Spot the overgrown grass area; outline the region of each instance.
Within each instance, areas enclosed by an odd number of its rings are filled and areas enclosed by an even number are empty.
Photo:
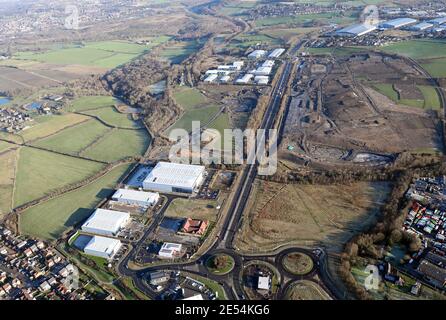
[[[17,170],[14,197],[14,206],[16,207],[45,195],[57,189],[82,180],[92,175],[100,170],[103,166],[102,164],[90,161],[75,158],[40,150],[27,147],[22,147],[20,151]]]
[[[125,173],[129,170],[131,165],[126,164],[116,167],[105,175],[94,182],[84,187],[53,199],[31,208],[23,212],[19,218],[19,228],[22,233],[44,239],[54,240],[60,237],[63,232],[84,220],[91,214],[92,210],[99,202],[113,193],[113,189]]]
[[[187,218],[189,217],[194,219],[207,220],[214,222],[216,221],[217,217],[218,210],[215,208],[218,206],[218,202],[215,200],[189,199],[177,198],[172,201],[169,206],[164,216],[172,217]]]
[[[329,250],[339,250],[352,236],[374,224],[380,212],[380,208],[385,202],[391,190],[391,184],[384,182],[369,183],[363,182],[346,185],[327,186],[323,185],[284,185],[275,183],[258,181],[254,184],[253,195],[247,205],[249,214],[245,217],[240,231],[237,235],[236,242],[238,248],[248,251],[257,250],[261,251],[274,248],[279,245],[294,243],[308,246],[316,243],[326,245]]]
[[[159,56],[171,62],[169,63],[175,64],[179,64],[189,57],[191,55],[196,52],[201,48],[202,44],[200,41],[194,40],[189,41],[183,41],[172,44],[162,49]]]

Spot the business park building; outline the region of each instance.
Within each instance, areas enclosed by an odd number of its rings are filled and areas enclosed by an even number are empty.
[[[130,218],[130,214],[125,212],[115,211],[103,209],[96,209],[95,211],[82,226],[82,231],[93,234],[107,236],[113,236],[117,235],[120,230],[129,222]]]
[[[148,190],[170,193],[192,193],[198,189],[204,180],[205,170],[204,166],[164,162],[159,162],[148,175],[143,182],[143,189]]]

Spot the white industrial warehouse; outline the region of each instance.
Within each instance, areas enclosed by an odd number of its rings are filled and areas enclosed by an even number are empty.
[[[445,24],[446,22],[446,17],[438,17],[440,18],[436,18],[428,21],[428,22],[433,24],[436,25]]]
[[[426,22],[422,22],[415,25],[409,27],[409,30],[418,31],[423,31],[432,27],[433,27],[433,24]]]
[[[94,213],[90,217],[82,226],[82,230],[89,233],[108,236],[112,236],[117,234],[126,224],[130,219],[130,213],[109,210],[103,209],[96,209]]]
[[[269,54],[269,56],[267,57],[272,58],[279,58],[285,51],[285,49],[281,48],[279,48],[274,50]]]
[[[118,189],[112,197],[112,200],[122,203],[130,205],[136,205],[144,207],[153,206],[158,202],[160,197],[158,193],[139,191],[127,189]]]
[[[377,29],[377,27],[373,25],[367,24],[354,24],[356,25],[349,26],[340,30],[336,31],[336,35],[341,36],[353,37],[360,36],[364,35],[373,31]]]
[[[239,84],[246,84],[250,82],[254,77],[254,75],[252,74],[245,74],[244,76],[236,80],[236,83]]]
[[[93,236],[86,246],[84,247],[84,251],[86,254],[107,259],[109,260],[113,258],[114,255],[118,252],[122,245],[121,241],[114,239],[105,237],[97,236]]]
[[[161,192],[169,192],[192,193],[200,186],[203,181],[205,172],[205,168],[204,166],[173,163],[165,162],[159,162],[146,178],[143,182],[143,189]]]
[[[254,51],[248,55],[248,58],[253,59],[258,59],[263,57],[268,53],[264,50],[256,50]]]
[[[380,26],[381,28],[390,29],[396,29],[407,26],[417,23],[417,21],[416,19],[408,18],[399,18],[391,20],[381,23]]]

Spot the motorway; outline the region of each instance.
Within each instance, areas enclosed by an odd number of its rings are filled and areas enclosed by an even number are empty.
[[[138,248],[143,245],[161,221],[165,211],[172,198],[168,198],[166,205],[158,212],[153,222],[144,235],[132,249],[118,264],[116,268],[121,276],[130,277],[138,289],[143,292],[151,299],[156,299],[159,293],[153,291],[146,282],[148,274],[155,271],[162,270],[183,271],[205,277],[217,282],[223,287],[227,298],[231,300],[246,299],[241,279],[242,270],[246,262],[254,260],[260,260],[270,263],[280,274],[279,291],[275,294],[276,299],[283,298],[290,283],[299,280],[306,279],[311,280],[317,273],[322,280],[318,283],[334,298],[339,298],[335,285],[331,283],[327,268],[326,255],[322,249],[312,250],[289,246],[280,248],[273,252],[256,255],[246,255],[240,254],[233,248],[233,242],[242,220],[245,207],[251,193],[251,189],[258,172],[259,161],[249,164],[245,164],[241,172],[240,181],[235,190],[235,196],[229,208],[229,212],[221,222],[221,228],[213,244],[196,260],[184,263],[168,263],[161,265],[151,266],[137,270],[130,269],[128,262],[135,258]],[[286,60],[281,74],[272,91],[270,100],[259,128],[267,130],[272,129],[279,112],[284,93],[292,73],[293,63]],[[305,276],[296,276],[284,270],[282,261],[284,256],[292,252],[302,252],[310,256],[313,260],[315,268]],[[209,257],[222,252],[232,257],[235,263],[232,271],[225,275],[215,275],[207,270],[205,263]],[[304,42],[303,40],[290,50],[289,54],[293,59]],[[257,153],[255,145],[247,152],[251,157]]]

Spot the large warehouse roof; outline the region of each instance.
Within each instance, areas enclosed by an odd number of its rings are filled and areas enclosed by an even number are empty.
[[[98,236],[94,236],[84,248],[84,252],[91,253],[104,253],[108,256],[112,256],[115,252],[117,247],[121,245],[120,241],[116,239]]]
[[[152,203],[157,202],[160,194],[156,193],[148,192],[132,190],[128,189],[120,189],[115,192],[115,193],[112,198],[113,200],[118,201],[121,199],[127,201],[127,200],[134,201]]]
[[[149,184],[168,185],[173,187],[182,188],[189,188],[194,186],[196,182],[201,176],[205,170],[205,166],[181,164],[166,162],[159,162],[146,178],[144,182],[145,184]]]
[[[446,17],[438,17],[440,18],[433,19],[427,22],[437,25],[440,24],[442,24],[446,23]]]
[[[412,24],[416,23],[417,21],[416,19],[408,18],[398,18],[396,19],[390,20],[383,23],[381,25],[386,28],[397,28]]]
[[[337,31],[336,34],[340,35],[359,36],[366,34],[375,30],[376,30],[376,26],[368,24],[356,24],[351,26],[350,26]]]
[[[103,209],[97,209],[84,224],[81,228],[86,231],[94,230],[99,231],[102,233],[116,233],[130,217],[129,213],[109,210]]]
[[[410,28],[413,30],[418,30],[420,31],[425,30],[432,27],[433,25],[433,24],[425,22],[421,22],[421,23],[415,25]]]

